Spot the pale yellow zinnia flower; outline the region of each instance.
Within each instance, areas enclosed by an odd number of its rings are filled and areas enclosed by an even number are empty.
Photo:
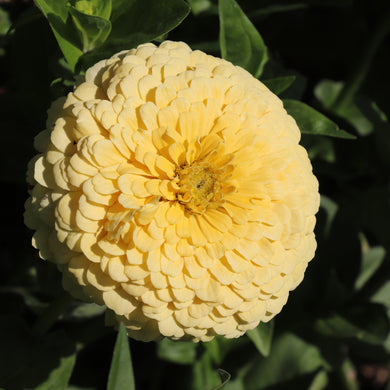
[[[143,340],[155,340],[164,336],[174,339],[209,341],[217,334],[230,338],[238,336],[275,316],[287,301],[288,295],[301,281],[308,263],[313,258],[316,246],[313,230],[319,203],[318,185],[306,152],[299,144],[300,132],[293,118],[287,115],[280,100],[246,71],[224,60],[190,49],[185,43],[166,41],[159,46],[145,44],[98,63],[87,71],[85,77],[66,98],[55,102],[50,111],[46,130],[36,136],[36,147],[40,154],[30,163],[29,180],[33,187],[26,205],[25,222],[34,231],[33,243],[40,251],[40,256],[56,263],[63,274],[63,286],[75,296],[107,306],[111,318],[124,323],[131,337]]]

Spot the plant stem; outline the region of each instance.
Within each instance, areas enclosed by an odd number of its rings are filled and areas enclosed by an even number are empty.
[[[65,292],[62,294],[50,304],[48,308],[39,316],[35,323],[33,327],[33,332],[40,336],[44,335],[54,324],[59,317],[72,303],[74,299],[67,293]]]
[[[390,30],[390,7],[378,23],[372,35],[363,51],[361,56],[358,60],[357,65],[332,105],[331,110],[336,113],[341,111],[345,104],[351,101],[365,79],[377,50]]]

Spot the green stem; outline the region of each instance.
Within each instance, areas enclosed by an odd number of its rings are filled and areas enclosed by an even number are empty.
[[[359,59],[356,67],[340,92],[334,103],[332,104],[331,111],[337,113],[344,107],[346,103],[350,102],[358,90],[365,79],[377,50],[390,30],[390,7],[378,23],[375,30],[363,51],[362,55]]]
[[[40,336],[44,335],[54,324],[63,312],[73,303],[73,299],[68,293],[64,292],[64,293],[54,300],[44,312],[39,316],[34,325],[33,330],[34,333]]]

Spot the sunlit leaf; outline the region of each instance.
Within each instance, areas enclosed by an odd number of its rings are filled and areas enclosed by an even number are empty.
[[[267,49],[261,36],[254,26],[241,9],[235,0],[219,0],[220,36],[220,44],[222,57],[236,65],[240,66],[247,70],[256,77],[259,77],[262,73],[264,66],[268,60]]]
[[[76,26],[79,33],[81,37],[83,50],[88,51],[93,49],[101,45],[107,38],[110,33],[111,29],[111,25],[110,21],[98,16],[90,15],[83,13],[79,11],[73,7],[69,7],[69,11],[73,21]]]
[[[112,2],[111,0],[73,0],[75,1],[70,1],[71,5],[78,11],[84,14],[96,16],[104,19],[109,20],[111,14]]]
[[[189,13],[190,9],[187,3],[183,0],[158,1],[152,0],[114,0],[112,3],[112,12],[111,16],[112,30],[107,40],[102,46],[83,55],[80,59],[80,66],[84,69],[92,65],[102,59],[107,58],[120,51],[133,48],[142,43],[148,42],[159,37],[177,27]]]
[[[108,381],[107,390],[134,390],[135,386],[133,370],[128,337],[124,326],[121,322],[119,329],[110,369]]]
[[[78,43],[78,37],[77,33],[68,22],[68,15],[67,0],[35,0],[35,2],[47,19],[58,43],[64,55],[72,70],[74,70],[77,62],[82,53],[82,51]]]
[[[274,326],[274,322],[272,321],[266,323],[261,323],[254,329],[245,332],[252,341],[260,353],[264,356],[268,356],[270,352]]]
[[[172,341],[166,338],[158,343],[157,350],[157,356],[161,359],[172,362],[178,364],[191,364],[195,361],[196,355],[196,345],[192,342]]]
[[[302,102],[294,100],[283,100],[284,106],[287,111],[296,121],[302,133],[330,136],[335,137],[349,139],[354,139],[356,137],[339,128],[336,123],[335,123],[325,116],[311,107]]]

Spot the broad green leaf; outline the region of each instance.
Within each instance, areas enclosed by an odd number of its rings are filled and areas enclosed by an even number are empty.
[[[89,15],[100,17],[104,19],[109,20],[111,14],[112,2],[111,0],[73,0],[75,1],[70,1],[71,5],[78,11],[84,14]]]
[[[79,39],[76,31],[69,23],[68,15],[67,0],[35,0],[35,2],[47,19],[58,43],[64,55],[72,70],[74,70],[77,62],[82,53],[82,51],[79,45]]]
[[[254,361],[251,368],[246,374],[244,378],[245,390],[258,390],[271,388],[271,386],[307,374],[312,373],[321,368],[327,368],[328,364],[322,356],[319,349],[315,346],[305,341],[290,333],[284,333],[274,340],[272,348],[272,353],[265,359],[260,356]]]
[[[111,29],[111,25],[110,21],[98,16],[90,15],[83,13],[79,11],[73,7],[69,7],[69,11],[73,21],[80,35],[82,43],[83,51],[89,51],[99,46],[104,43],[110,33]]]
[[[181,23],[191,10],[187,3],[183,0],[158,1],[152,0],[114,0],[112,4],[112,17],[111,15],[112,29],[110,35],[104,44],[98,48],[90,52],[83,55],[80,59],[80,66],[85,69],[102,59],[107,58],[120,51],[133,48],[142,43],[145,43],[157,38],[173,29]]]
[[[135,386],[133,370],[128,338],[126,329],[121,322],[119,329],[112,360],[107,386],[107,390],[134,390]]]
[[[268,59],[267,49],[261,36],[254,26],[241,9],[235,0],[219,0],[220,33],[219,38],[222,57],[236,65],[240,66],[247,70],[256,77],[260,76]]]
[[[287,76],[272,78],[273,79],[262,80],[262,81],[274,94],[278,95],[284,91],[288,88],[289,88],[296,78],[297,77],[293,75],[291,76]]]
[[[195,362],[196,356],[196,344],[192,342],[173,341],[166,338],[158,343],[157,348],[157,355],[160,359],[172,362],[178,364],[191,364]]]
[[[355,282],[355,289],[361,289],[366,283],[374,274],[380,266],[385,258],[386,252],[384,248],[380,246],[369,248],[366,249],[362,248],[362,255],[360,271],[358,276]]]
[[[261,323],[254,329],[245,332],[252,341],[262,356],[269,356],[270,352],[274,326],[274,322],[272,321],[266,323]]]
[[[325,116],[311,107],[302,102],[294,100],[283,100],[284,107],[291,116],[295,119],[302,133],[317,135],[322,135],[335,137],[349,139],[355,139],[356,137],[339,128],[336,123],[335,123]]]
[[[39,386],[33,390],[67,390],[68,388],[67,386],[72,373],[73,369],[76,359],[76,354],[75,354],[61,358],[59,366],[54,369],[50,374],[47,380]]]
[[[221,384],[214,387],[213,390],[217,390],[221,389],[230,381],[231,375],[231,374],[226,371],[222,369],[218,369],[217,371],[219,375],[221,380]]]

